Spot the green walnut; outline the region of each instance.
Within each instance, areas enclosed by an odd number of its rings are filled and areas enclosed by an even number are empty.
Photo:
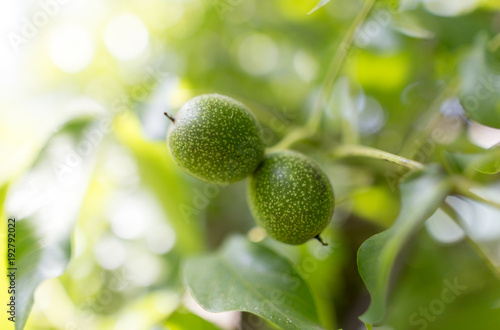
[[[264,146],[258,125],[254,117],[244,105],[229,97],[216,94],[208,94],[195,97],[187,102],[180,110],[175,118],[166,114],[173,122],[167,134],[167,143],[172,154],[176,161],[183,170],[192,176],[211,183],[222,184],[227,184],[239,181],[250,175],[256,168],[263,158],[264,154]]]
[[[248,200],[253,215],[259,225],[265,229],[270,236],[285,243],[297,245],[304,243],[312,238],[317,238],[323,243],[319,235],[329,223],[334,210],[334,192],[327,177],[317,164],[307,157],[299,153],[290,151],[282,151],[266,156],[255,172],[250,178],[248,184]]]

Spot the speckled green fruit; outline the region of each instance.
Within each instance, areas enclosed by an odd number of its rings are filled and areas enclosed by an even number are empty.
[[[209,94],[195,97],[186,103],[179,111],[167,134],[167,143],[173,156],[182,169],[189,174],[202,180],[213,183],[222,184],[227,184],[239,181],[250,175],[261,161],[264,155],[264,146],[257,123],[254,117],[244,105],[229,97],[216,94]]]
[[[270,236],[280,241],[290,244],[301,244],[320,234],[329,223],[334,209],[334,196],[332,187],[327,177],[317,164],[304,155],[290,151],[282,151],[266,156],[248,182],[248,200],[253,215],[259,225],[265,229]]]

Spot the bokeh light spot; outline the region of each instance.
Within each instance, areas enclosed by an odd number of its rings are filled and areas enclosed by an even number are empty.
[[[455,16],[469,12],[475,8],[478,4],[478,0],[459,0],[461,1],[453,0],[423,0],[426,9],[430,12],[436,15],[443,16]]]
[[[141,20],[134,15],[130,14],[121,14],[110,21],[106,27],[104,35],[105,44],[110,53],[116,58],[120,60],[130,60],[135,58],[142,54],[146,49],[149,43],[149,32]]]
[[[310,54],[303,50],[299,50],[294,56],[293,61],[295,70],[300,78],[305,82],[310,82],[315,79],[318,71],[318,66],[314,58]]]
[[[126,254],[125,247],[123,243],[117,238],[112,236],[105,236],[95,245],[94,255],[97,262],[102,268],[111,270],[120,267],[124,263]]]
[[[160,254],[164,254],[168,252],[172,249],[174,245],[176,240],[176,236],[174,232],[171,227],[163,223],[154,226],[153,230],[149,231],[146,237],[146,242],[150,250],[155,253]]]
[[[70,24],[63,24],[50,34],[48,47],[49,49],[49,56],[56,67],[67,73],[74,73],[79,72],[86,68],[91,63],[94,53],[94,46],[88,32],[81,26]]]
[[[275,67],[278,57],[278,48],[273,40],[268,36],[261,34],[254,34],[244,39],[240,45],[238,51],[238,58],[240,66],[248,73],[254,75],[263,75],[270,72]]]
[[[148,205],[141,200],[137,201],[130,195],[119,200],[111,206],[111,208],[108,214],[112,231],[119,237],[125,239],[133,239],[142,235],[150,218],[149,213],[144,211],[143,208]]]
[[[425,226],[427,230],[433,238],[440,242],[445,243],[452,243],[457,242],[464,238],[464,233],[462,229],[458,225],[454,223],[452,219],[448,217],[444,211],[439,209],[425,222]]]

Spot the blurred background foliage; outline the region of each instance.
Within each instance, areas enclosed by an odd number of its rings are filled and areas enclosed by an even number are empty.
[[[305,122],[315,102],[335,52],[343,47],[340,41],[363,4],[361,0],[333,0],[309,15],[318,0],[245,0],[7,1],[0,3],[1,49],[0,145],[2,157],[0,177],[3,217],[17,217],[18,287],[27,290],[19,295],[18,318],[29,329],[265,329],[274,326],[250,314],[233,312],[214,314],[203,311],[184,290],[179,273],[182,261],[193,254],[216,249],[231,233],[247,234],[254,241],[262,240],[245,202],[245,182],[222,188],[204,184],[180,172],[163,143],[169,122],[163,116],[164,111],[175,113],[184,102],[195,95],[212,92],[229,95],[248,105],[261,124],[268,147]],[[461,173],[467,160],[456,153],[478,154],[500,142],[500,131],[467,120],[457,98],[457,86],[468,78],[458,67],[474,47],[481,47],[496,61],[500,60],[494,37],[500,33],[500,2],[493,0],[405,0],[379,1],[358,32],[333,91],[333,102],[325,105],[320,129],[312,138],[293,146],[320,162],[330,178],[340,204],[323,238],[333,247],[323,258],[317,258],[317,241],[298,247],[284,245],[266,238],[262,243],[289,259],[311,288],[324,328],[363,329],[358,317],[367,307],[370,299],[356,268],[356,251],[366,238],[389,227],[399,215],[400,202],[396,182],[406,173],[393,165],[375,160],[357,159],[333,161],[328,152],[345,139],[426,162],[441,162]],[[500,324],[500,283],[467,242],[463,231],[439,211],[430,218],[399,265],[401,276],[393,285],[388,318],[380,329],[417,329],[410,316],[440,297],[445,282],[456,279],[468,288],[426,325],[431,329],[497,329]],[[450,200],[463,213],[472,237],[486,245],[493,260],[500,261],[500,212],[470,200]],[[483,185],[482,194],[500,199],[498,177],[474,171],[466,174]],[[3,315],[0,321],[2,330],[13,326]],[[2,302],[7,300],[6,290],[1,289]],[[6,237],[6,225],[1,226],[2,236]],[[431,113],[443,113],[437,120]]]

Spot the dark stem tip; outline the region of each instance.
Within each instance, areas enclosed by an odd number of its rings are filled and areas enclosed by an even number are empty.
[[[174,123],[175,123],[175,118],[167,113],[168,112],[164,112],[164,115],[168,118]]]
[[[328,243],[324,242],[322,238],[321,238],[319,234],[313,238],[317,239],[323,246],[328,246]]]

